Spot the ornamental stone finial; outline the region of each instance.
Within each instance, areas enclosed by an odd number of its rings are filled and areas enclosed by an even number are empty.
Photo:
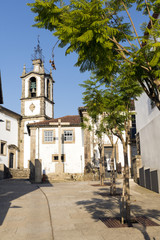
[[[26,73],[26,65],[24,63],[22,75],[23,77]]]

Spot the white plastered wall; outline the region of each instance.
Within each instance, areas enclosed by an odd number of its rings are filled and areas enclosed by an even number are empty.
[[[31,100],[28,101],[25,101],[25,116],[33,116],[41,114],[40,113],[40,100],[38,99],[34,100],[29,101]],[[30,107],[33,103],[34,107],[34,109],[33,112],[30,108]]]
[[[37,94],[37,96],[40,96],[41,94],[41,80],[40,76],[38,76],[33,74],[31,75],[27,78],[25,80],[25,98],[27,98],[29,93],[29,82],[30,78],[35,77],[36,79],[36,86],[37,90],[36,88]]]
[[[62,144],[61,153],[61,154],[65,154],[65,158],[64,169],[65,173],[83,173],[84,171],[84,153],[83,138],[82,140],[83,133],[81,127],[76,127],[74,128],[75,132],[75,143],[68,143]],[[39,157],[42,161],[42,170],[45,170],[46,174],[55,172],[55,165],[58,163],[52,162],[52,154],[58,154],[58,128],[51,128],[49,129],[54,129],[55,133],[55,143],[50,144],[46,144],[42,143],[42,129],[39,130]],[[38,130],[37,133],[37,140],[36,144],[38,149]],[[38,159],[38,151],[36,151],[37,157]],[[65,129],[67,129],[66,126]],[[68,128],[71,129],[71,127]]]
[[[45,101],[45,109],[46,107],[45,111],[46,115],[51,118],[53,117],[52,113],[53,111],[52,110],[53,104],[47,101]]]
[[[2,163],[6,165],[8,167],[9,162],[8,149],[8,145],[10,145],[12,144],[17,146],[18,148],[18,120],[8,115],[1,112],[0,113],[0,119],[4,121],[2,122],[0,122],[0,140],[5,141],[7,146],[6,149],[6,155],[0,155],[0,163]],[[6,130],[6,122],[7,120],[10,121],[11,125],[10,126],[10,131]],[[18,154],[17,152],[15,157],[16,161],[16,168],[18,164]]]
[[[148,167],[154,169],[160,169],[159,152],[160,132],[160,112],[157,108],[157,107],[152,108],[151,106],[151,102],[147,95],[144,92],[138,99],[135,104],[136,108],[137,115],[136,116],[137,132],[139,132],[140,138],[140,146],[141,150],[142,162],[143,166]]]
[[[27,124],[32,123],[33,123],[33,119],[32,121],[25,121],[24,126],[24,133],[23,131],[24,137],[24,168],[28,168],[28,162],[30,159],[30,137],[27,130]],[[34,120],[34,122],[38,122],[38,120]]]

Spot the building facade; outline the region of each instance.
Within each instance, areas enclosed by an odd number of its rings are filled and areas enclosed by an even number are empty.
[[[148,97],[144,92],[135,103],[137,115],[136,118],[137,132],[140,145],[139,148],[139,154],[141,155],[142,165],[140,169],[140,185],[145,187],[156,192],[160,192],[160,168],[159,153],[159,149],[160,124],[159,126],[160,118],[160,113],[159,111],[154,104]]]
[[[20,136],[20,132],[21,116],[18,114],[12,111],[1,106],[0,107],[0,164],[2,164],[10,168],[18,168],[19,166],[20,141],[19,140]],[[3,173],[1,173],[1,178],[3,178]]]
[[[28,124],[28,128],[29,132],[31,145],[32,145],[30,153],[30,157],[31,165],[33,168],[33,170],[31,166],[31,170],[34,174],[35,159],[38,159],[41,165],[42,172],[48,175],[53,173],[58,174],[68,173],[71,174],[75,173],[79,174],[83,174],[84,170],[84,152],[83,135],[83,131],[80,124],[80,117],[77,115],[74,116],[67,116],[59,118],[42,121]]]
[[[0,134],[0,161],[8,168],[24,170],[30,169],[30,177],[32,180],[41,181],[42,174],[48,175],[51,174],[79,174],[83,175],[85,166],[89,163],[94,167],[99,167],[99,159],[100,157],[95,133],[82,128],[81,124],[84,117],[89,117],[85,107],[79,107],[79,115],[65,116],[55,119],[54,116],[54,109],[53,86],[54,82],[51,71],[46,73],[41,55],[37,57],[36,54],[32,62],[32,70],[28,72],[25,66],[24,66],[21,78],[22,82],[21,111],[21,115],[15,113],[3,107],[0,107],[0,118],[2,121],[0,124],[1,129]],[[108,137],[104,133],[103,140],[103,155],[105,159],[106,171],[110,171],[110,161],[113,148]],[[113,141],[116,146],[115,149],[115,170],[118,163],[119,164],[124,167],[123,148],[121,142],[115,137],[113,137]],[[130,143],[128,147],[129,160],[129,164],[131,167],[132,148]],[[36,53],[40,51],[40,47],[38,42]]]
[[[28,161],[30,158],[30,138],[28,134],[27,128],[27,124],[34,122],[42,121],[48,119],[53,118],[54,114],[53,90],[53,84],[54,82],[52,77],[52,73],[45,73],[43,62],[41,59],[36,59],[32,61],[33,66],[33,70],[29,72],[26,72],[25,66],[21,77],[22,79],[22,86],[21,109],[21,117],[22,115],[20,134],[21,139],[20,144],[20,168],[28,168]]]

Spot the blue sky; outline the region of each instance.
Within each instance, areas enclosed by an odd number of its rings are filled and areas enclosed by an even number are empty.
[[[20,76],[22,75],[23,65],[26,64],[26,68],[30,68],[32,65],[31,56],[34,52],[34,48],[37,44],[37,36],[40,35],[40,45],[42,49],[45,60],[45,69],[50,70],[51,66],[49,62],[52,56],[52,49],[57,40],[50,31],[36,28],[31,26],[34,24],[34,15],[26,4],[34,1],[28,0],[6,0],[1,2],[0,13],[0,66],[2,82],[3,94],[4,102],[3,106],[20,114],[21,108],[20,102],[21,94],[21,80]],[[80,73],[78,68],[74,66],[76,59],[76,55],[72,54],[65,57],[64,50],[56,47],[54,52],[55,56],[56,71],[52,71],[55,82],[54,87],[54,96],[55,106],[54,104],[55,117],[59,117],[67,115],[78,115],[78,106],[82,106],[82,93],[83,89],[78,84],[89,78],[89,73]]]
[[[49,61],[52,55],[52,49],[57,40],[48,30],[38,29],[32,26],[34,23],[34,15],[26,4],[29,2],[33,2],[33,0],[6,0],[1,2],[0,13],[0,66],[2,82],[4,104],[3,106],[20,114],[21,108],[20,102],[21,94],[21,80],[20,76],[22,75],[23,65],[26,64],[26,68],[30,68],[32,65],[31,56],[34,52],[34,48],[37,44],[37,36],[40,35],[40,45],[42,49],[45,60],[44,64],[46,69],[50,70],[51,67]],[[64,50],[56,47],[54,52],[55,56],[56,71],[53,71],[53,77],[55,81],[54,88],[54,95],[55,107],[54,105],[55,118],[67,115],[78,115],[78,107],[83,105],[82,102],[82,95],[83,89],[78,85],[89,78],[89,73],[80,73],[79,68],[74,67],[77,57],[74,53],[65,57]],[[132,12],[137,26],[142,22],[139,16]]]

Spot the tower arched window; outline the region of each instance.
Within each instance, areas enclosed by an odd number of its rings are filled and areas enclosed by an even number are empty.
[[[50,90],[51,92],[50,86],[50,82],[48,78],[47,80],[47,98],[50,99]]]
[[[30,86],[29,91],[30,93],[30,97],[36,97],[36,78],[34,77],[33,76],[30,80]]]

